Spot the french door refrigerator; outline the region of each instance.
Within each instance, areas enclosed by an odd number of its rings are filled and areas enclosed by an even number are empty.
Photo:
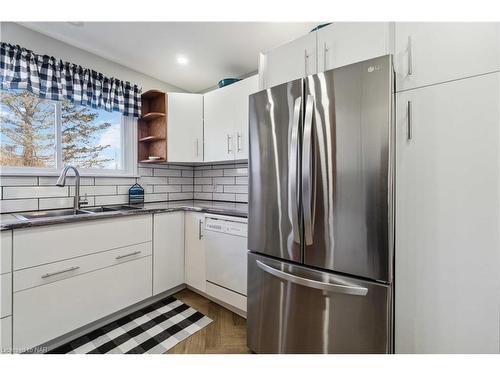
[[[249,349],[257,353],[391,353],[392,347],[393,210],[394,146],[394,79],[392,56],[388,55],[342,67],[266,89],[250,96],[249,119],[249,187],[247,328]]]

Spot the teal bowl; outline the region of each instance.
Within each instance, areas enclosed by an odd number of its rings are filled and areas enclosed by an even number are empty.
[[[232,78],[227,78],[220,80],[218,83],[218,87],[221,88],[227,86],[236,82],[240,81],[240,79]]]

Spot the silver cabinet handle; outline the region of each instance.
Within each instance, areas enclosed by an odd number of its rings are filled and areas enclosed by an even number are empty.
[[[76,270],[80,268],[79,266],[73,266],[75,267],[70,267],[70,268],[55,272],[45,274],[40,277],[43,279],[48,278],[54,276],[68,272]]]
[[[231,147],[230,143],[231,145],[232,136],[229,134],[227,134],[227,148],[228,154],[231,154],[232,150],[231,151]]]
[[[325,41],[323,48],[323,61],[324,65],[323,67],[323,71],[326,71],[327,69],[327,55],[329,50],[326,42]]]
[[[198,224],[199,234],[198,238],[200,241],[203,237],[202,232],[202,220],[199,220],[199,226]]]
[[[303,141],[302,150],[302,190],[304,199],[303,208],[304,218],[305,240],[306,245],[313,245],[312,204],[312,199],[313,195],[312,186],[312,128],[313,106],[313,97],[308,94],[306,101]]]
[[[241,152],[242,151],[240,142],[242,137],[240,133],[241,132],[237,132],[237,152]]]
[[[117,260],[121,259],[135,255],[139,254],[142,252],[140,251],[136,251],[128,254],[120,255],[116,257]]]
[[[196,157],[200,156],[199,155],[199,140],[200,139],[196,138]]]
[[[367,288],[352,284],[351,285],[335,284],[308,279],[285,272],[270,266],[256,259],[257,266],[262,270],[278,278],[289,282],[307,287],[329,292],[345,294],[351,295],[366,296],[368,292]]]
[[[407,141],[408,141],[412,140],[412,121],[413,123],[412,115],[412,102],[408,100],[407,103]]]
[[[408,36],[408,75],[412,75],[413,73],[412,53],[412,40],[411,36]]]
[[[309,55],[307,51],[307,49],[305,49],[304,52],[304,72],[306,77],[308,74],[308,61]]]
[[[300,243],[300,236],[299,221],[298,206],[297,179],[299,172],[299,149],[298,145],[299,139],[299,129],[301,116],[302,98],[298,97],[295,102],[292,120],[292,127],[289,157],[288,167],[289,171],[288,189],[290,210],[291,214],[292,228],[294,242]]]

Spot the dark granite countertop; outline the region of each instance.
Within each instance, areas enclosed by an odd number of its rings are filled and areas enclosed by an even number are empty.
[[[190,200],[183,201],[159,202],[147,203],[140,205],[138,209],[115,211],[111,211],[99,213],[54,217],[50,217],[28,220],[19,218],[12,214],[4,214],[0,215],[0,230],[6,230],[41,226],[65,223],[81,222],[84,221],[126,216],[166,212],[179,211],[192,211],[240,217],[248,217],[248,204],[244,203],[216,202],[212,201]]]

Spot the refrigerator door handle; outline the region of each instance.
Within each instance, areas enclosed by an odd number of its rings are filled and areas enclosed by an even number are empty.
[[[343,285],[341,284],[335,284],[324,282],[308,279],[285,272],[270,266],[256,259],[257,266],[262,270],[278,278],[295,284],[328,292],[361,296],[366,296],[368,292],[367,288],[352,284]]]
[[[312,127],[313,111],[314,107],[313,102],[313,97],[309,94],[306,100],[303,143],[302,154],[302,180],[303,204],[304,223],[305,235],[305,245],[313,245],[312,204],[313,190],[312,181]]]
[[[291,203],[290,206],[291,217],[294,242],[300,243],[299,217],[298,208],[298,203],[297,182],[299,170],[299,159],[298,136],[301,113],[302,98],[298,97],[295,102],[292,122],[291,143],[289,159],[289,198]]]

